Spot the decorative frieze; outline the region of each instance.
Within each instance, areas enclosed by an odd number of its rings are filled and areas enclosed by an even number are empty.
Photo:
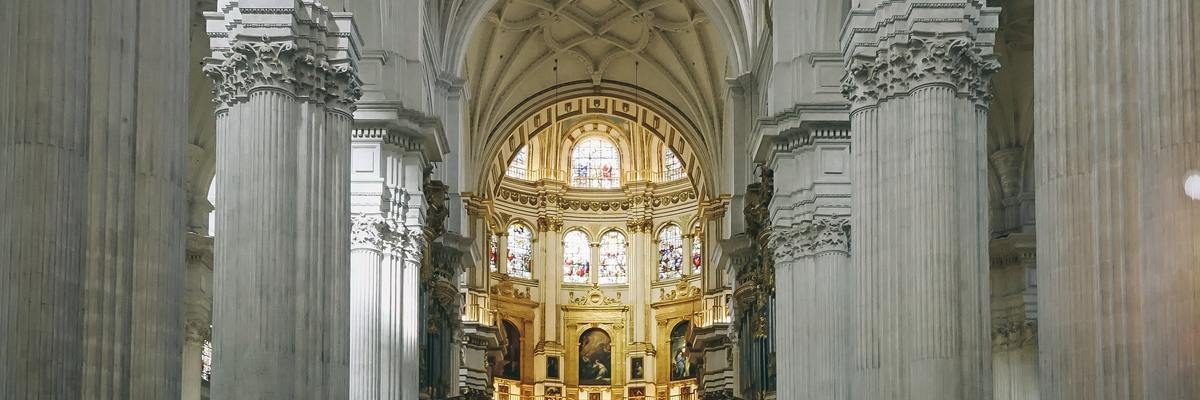
[[[593,287],[584,295],[580,297],[576,297],[574,292],[569,292],[568,295],[571,304],[575,305],[594,306],[610,306],[623,304],[618,293],[618,297],[609,297],[604,294],[597,284],[593,284]]]
[[[548,205],[556,205],[562,210],[597,212],[622,211],[645,205],[652,207],[662,207],[673,206],[688,201],[694,201],[697,197],[696,190],[688,189],[664,194],[629,196],[619,199],[591,199],[569,198],[557,193],[533,193],[502,186],[497,191],[498,198],[518,204],[533,207],[544,207]]]

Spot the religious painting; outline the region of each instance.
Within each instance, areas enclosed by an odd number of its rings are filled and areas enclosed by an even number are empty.
[[[547,373],[547,377],[551,379],[560,379],[559,357],[555,356],[548,356],[547,359],[547,363],[546,367]]]
[[[602,396],[601,393],[595,392],[591,393],[589,393],[589,395],[588,400],[602,400]]]
[[[670,336],[670,380],[682,380],[695,378],[699,368],[692,361],[687,347],[686,336],[690,327],[690,322],[684,321],[676,325],[672,330]]]
[[[610,385],[612,381],[611,367],[612,345],[610,335],[600,328],[593,328],[584,332],[579,339],[579,363],[578,368],[580,385]]]
[[[639,380],[644,379],[644,357],[632,357],[630,361],[630,370],[631,380]]]
[[[627,242],[624,234],[616,230],[611,230],[603,235],[600,244],[600,257],[599,284],[623,284],[627,282],[628,272]]]
[[[545,400],[562,400],[562,388],[554,386],[548,386],[545,390]]]
[[[586,283],[590,281],[590,240],[586,234],[579,230],[571,230],[564,235],[563,242],[563,283]]]
[[[692,389],[690,386],[686,386],[681,388],[680,395],[680,400],[693,400],[693,394]]]
[[[682,275],[683,255],[683,246],[681,230],[679,226],[673,224],[665,227],[660,231],[658,236],[659,256],[659,280],[679,279]]]
[[[628,390],[628,400],[641,400],[645,398],[645,387],[630,387]]]
[[[521,336],[517,327],[512,323],[508,321],[503,321],[503,333],[506,344],[503,361],[501,361],[499,376],[506,379],[521,380]]]

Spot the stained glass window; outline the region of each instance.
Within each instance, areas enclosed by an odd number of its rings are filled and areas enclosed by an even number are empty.
[[[498,270],[499,245],[498,235],[492,234],[489,238],[488,256],[489,266],[491,272],[497,272]]]
[[[683,255],[683,248],[681,229],[676,225],[668,225],[660,231],[658,238],[659,242],[659,280],[675,279],[681,277],[682,273]]]
[[[563,242],[563,281],[567,283],[587,283],[590,279],[590,262],[589,239],[586,234],[581,231],[573,230],[564,235]]]
[[[622,284],[627,282],[628,273],[627,268],[628,263],[626,238],[621,232],[613,230],[608,232],[602,237],[600,245],[600,257],[599,284]]]
[[[703,260],[703,240],[701,234],[697,233],[694,238],[692,243],[691,254],[692,274],[700,274],[702,270]]]
[[[521,179],[528,179],[528,146],[523,146],[514,156],[508,166],[506,174],[508,176]]]
[[[532,239],[533,237],[531,229],[525,225],[519,223],[510,225],[508,229],[507,246],[508,253],[507,258],[507,263],[508,275],[523,278],[532,278],[531,266],[532,250]]]
[[[584,140],[575,145],[571,155],[572,161],[572,186],[595,188],[618,188],[620,184],[620,155],[616,148],[610,141],[597,137],[591,137]]]
[[[684,178],[685,176],[684,168],[682,163],[676,154],[670,149],[664,147],[663,162],[663,179],[666,181],[672,181]]]

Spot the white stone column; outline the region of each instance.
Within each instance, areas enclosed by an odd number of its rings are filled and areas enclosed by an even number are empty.
[[[187,116],[187,31],[189,4],[185,2],[145,3],[119,0],[94,8],[89,1],[57,0],[8,6],[0,20],[11,43],[4,48],[5,67],[0,76],[0,163],[0,239],[4,244],[0,254],[0,398],[177,398],[182,326],[178,299],[183,277],[183,197],[185,127],[178,122]]]
[[[851,398],[938,399],[989,398],[991,386],[987,254],[987,207],[985,147],[989,76],[999,67],[991,51],[999,9],[985,7],[982,0],[915,2],[880,0],[872,8],[853,10],[843,32],[842,47],[848,70],[843,90],[851,101],[853,211],[854,270],[858,281],[857,371]]]
[[[351,274],[350,319],[350,399],[373,399],[387,398],[393,375],[399,371],[395,367],[399,358],[394,356],[393,343],[397,337],[395,330],[390,328],[389,322],[399,310],[391,301],[394,277],[384,261],[386,255],[380,250],[384,247],[381,230],[385,229],[383,217],[360,213],[352,215],[350,276]]]
[[[426,208],[423,191],[425,159],[418,144],[399,132],[386,129],[357,129],[353,132],[352,157],[352,203],[354,227],[351,237],[351,283],[350,324],[351,400],[416,398],[419,388],[418,375],[420,299],[420,266],[424,253],[423,228]],[[417,243],[409,238],[418,235]]]
[[[1196,71],[1200,56],[1200,7],[1192,0],[1129,1],[1113,0],[1087,1],[1035,2],[1035,145],[1039,368],[1042,399],[1167,399],[1195,397],[1200,388],[1200,272],[1200,203],[1184,194],[1184,179],[1200,170],[1200,111],[1200,77]]]
[[[87,1],[53,0],[8,8],[0,20],[11,43],[5,47],[5,65],[0,81],[5,94],[0,102],[0,183],[5,190],[0,191],[0,239],[4,244],[0,257],[0,309],[0,371],[0,398],[80,398],[81,390],[84,327],[82,294],[87,237],[81,222],[85,220],[88,177],[88,116],[87,81],[89,30],[85,28],[89,15]],[[42,37],[41,41],[27,40],[31,37]]]
[[[850,268],[850,179],[849,172],[850,154],[848,126],[843,122],[826,121],[819,124],[810,121],[801,129],[790,130],[773,139],[771,166],[775,177],[788,177],[774,179],[774,191],[770,205],[772,229],[771,243],[774,260],[776,306],[780,313],[775,323],[777,393],[799,399],[849,399],[851,387],[851,360],[853,349],[851,322],[853,315],[853,272]]]
[[[206,12],[213,55],[204,69],[216,87],[218,211],[217,221],[221,234],[217,236],[214,282],[214,355],[213,398],[266,399],[344,399],[348,397],[349,310],[349,169],[350,114],[359,91],[355,69],[358,41],[349,13],[333,12],[315,3],[283,0],[256,1],[252,9],[230,0],[220,0],[217,12]]]

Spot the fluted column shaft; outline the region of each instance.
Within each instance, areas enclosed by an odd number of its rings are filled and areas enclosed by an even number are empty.
[[[15,39],[6,47],[0,88],[7,94],[0,104],[0,201],[4,211],[0,216],[0,271],[0,372],[0,398],[169,398],[178,397],[181,339],[180,294],[183,266],[183,146],[187,133],[177,121],[186,118],[187,31],[188,4],[121,1],[95,8],[87,2],[57,0],[10,6],[0,18],[6,36]]]
[[[1200,309],[1200,203],[1185,196],[1183,181],[1200,168],[1200,134],[1197,107],[1200,102],[1200,69],[1196,43],[1200,42],[1200,4],[1190,0],[1132,1],[1116,0],[1086,1],[1035,2],[1035,68],[1037,236],[1040,386],[1042,399],[1169,399],[1194,397],[1200,390]]]
[[[396,336],[389,325],[393,313],[400,310],[390,305],[391,292],[384,289],[396,287],[388,284],[393,282],[391,271],[386,269],[383,262],[381,226],[383,222],[382,217],[357,214],[352,217],[351,247],[350,350],[350,377],[351,399],[381,399],[386,390],[382,381],[391,376],[388,372],[393,372],[394,358],[391,344]]]
[[[349,394],[349,230],[349,150],[351,111],[359,93],[354,67],[357,38],[349,14],[334,13],[317,4],[288,1],[257,2],[253,11],[231,9],[239,5],[223,0],[217,6],[231,14],[206,13],[213,53],[204,70],[215,83],[217,132],[218,227],[214,281],[214,354],[213,397],[247,399],[346,399]]]
[[[0,328],[4,333],[0,338],[0,398],[77,398],[81,395],[83,330],[83,283],[87,236],[78,225],[86,216],[89,147],[87,81],[89,32],[87,1],[55,0],[11,5],[0,17],[6,38],[40,37],[40,41],[17,39],[3,48],[5,61],[0,78],[0,90],[7,94],[0,101],[0,194],[0,247]]]
[[[991,51],[999,9],[985,7],[981,0],[961,2],[928,2],[880,1],[873,9],[853,10],[842,39],[848,72],[844,91],[852,102],[853,171],[855,268],[859,308],[857,375],[851,398],[930,399],[990,399],[990,353],[987,246],[985,138],[988,81],[998,66]]]

